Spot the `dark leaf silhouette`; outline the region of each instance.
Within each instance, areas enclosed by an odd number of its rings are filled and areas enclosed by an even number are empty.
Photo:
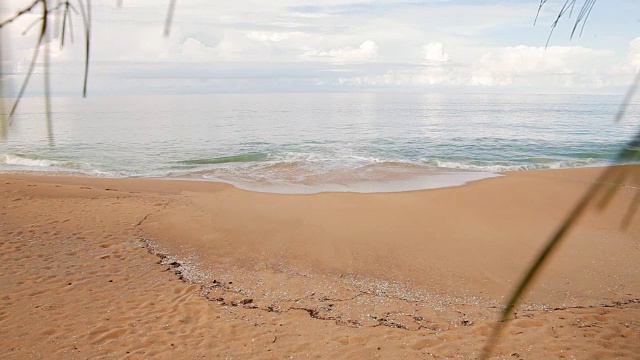
[[[573,226],[586,209],[593,205],[599,210],[603,210],[611,200],[619,188],[619,184],[629,176],[630,168],[616,165],[640,161],[640,130],[618,153],[615,158],[583,196],[559,227],[533,262],[505,305],[498,322],[481,353],[481,359],[489,358],[515,308],[549,258],[565,238],[567,233]],[[640,82],[640,72],[638,72],[627,92],[614,119],[618,123],[625,115],[627,108],[633,97]],[[577,28],[581,25],[581,32],[595,4],[596,0],[586,0],[583,4],[572,29],[571,37],[573,37]],[[621,228],[626,229],[630,224],[640,204],[640,191],[637,190],[621,222]],[[569,12],[570,17],[577,0],[566,0],[553,24],[549,39],[561,18]],[[547,0],[541,0],[539,5],[538,14],[547,2]]]

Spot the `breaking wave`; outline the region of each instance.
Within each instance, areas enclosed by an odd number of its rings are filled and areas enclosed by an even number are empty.
[[[4,157],[4,162],[1,164],[10,165],[28,167],[47,167],[64,166],[63,162],[53,160],[37,158],[31,158],[23,155],[5,154]]]

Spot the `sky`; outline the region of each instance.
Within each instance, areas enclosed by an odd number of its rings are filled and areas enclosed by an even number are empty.
[[[570,38],[572,26],[584,0],[577,0],[572,18],[563,18],[550,38],[551,26],[565,0],[547,0],[534,27],[539,0],[322,0],[232,0],[178,0],[169,37],[163,35],[168,0],[122,0],[122,7],[116,6],[117,0],[93,0],[89,94],[147,94],[297,92],[363,92],[582,93],[621,94],[627,89],[640,65],[640,2],[636,0],[598,0],[581,35]],[[80,16],[74,16],[74,44],[68,38],[64,48],[60,50],[60,31],[51,30],[50,38],[52,83],[55,95],[80,94],[82,86],[84,51]],[[2,82],[15,92],[24,78],[37,36],[37,29],[21,34],[35,18],[35,13],[2,28]],[[17,0],[0,4],[0,18],[4,19],[32,1]],[[41,92],[43,67],[40,61],[29,91],[33,94]]]

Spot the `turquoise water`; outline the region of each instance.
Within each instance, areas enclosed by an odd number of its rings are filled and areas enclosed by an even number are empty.
[[[210,95],[54,98],[53,132],[49,140],[41,99],[26,99],[5,138],[0,141],[0,171],[76,172],[96,176],[123,177],[171,177],[223,181],[248,189],[282,192],[353,191],[398,191],[454,185],[490,176],[498,171],[593,166],[606,164],[637,130],[640,105],[632,103],[623,122],[613,124],[622,96],[474,94],[441,95],[437,94],[218,94]]]

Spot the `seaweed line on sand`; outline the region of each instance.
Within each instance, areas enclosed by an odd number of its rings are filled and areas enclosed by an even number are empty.
[[[436,331],[442,331],[447,330],[441,326],[436,326],[418,314],[396,311],[387,311],[378,316],[370,314],[370,321],[366,324],[356,319],[345,318],[341,314],[332,312],[335,303],[348,302],[364,297],[383,298],[412,304],[417,307],[424,306],[430,306],[426,303],[405,298],[395,297],[380,292],[359,290],[352,296],[341,298],[334,298],[312,292],[304,297],[282,300],[283,303],[291,303],[286,306],[279,306],[274,303],[262,306],[257,303],[250,293],[232,282],[228,282],[216,280],[210,281],[213,274],[204,272],[198,265],[195,257],[188,259],[180,259],[167,253],[161,249],[150,239],[141,234],[139,238],[144,248],[151,254],[156,255],[159,259],[157,263],[166,267],[165,271],[170,271],[183,282],[200,286],[200,295],[208,301],[213,301],[224,307],[250,309],[281,314],[292,311],[304,311],[313,319],[332,321],[337,325],[355,327],[373,327],[382,326],[411,331],[427,330]],[[578,309],[607,308],[622,308],[628,305],[640,304],[640,298],[633,298],[592,305],[562,306],[556,307],[536,306],[521,310],[514,314],[514,318],[521,316],[530,317],[538,313],[545,313]],[[449,324],[453,326],[472,326],[477,323],[468,318],[466,314],[459,310],[449,309],[460,314],[459,319]],[[501,306],[493,305],[484,306],[477,304],[465,304],[450,302],[449,306],[474,306],[478,308],[493,311],[501,310]],[[298,303],[315,299],[317,304],[313,306]]]

